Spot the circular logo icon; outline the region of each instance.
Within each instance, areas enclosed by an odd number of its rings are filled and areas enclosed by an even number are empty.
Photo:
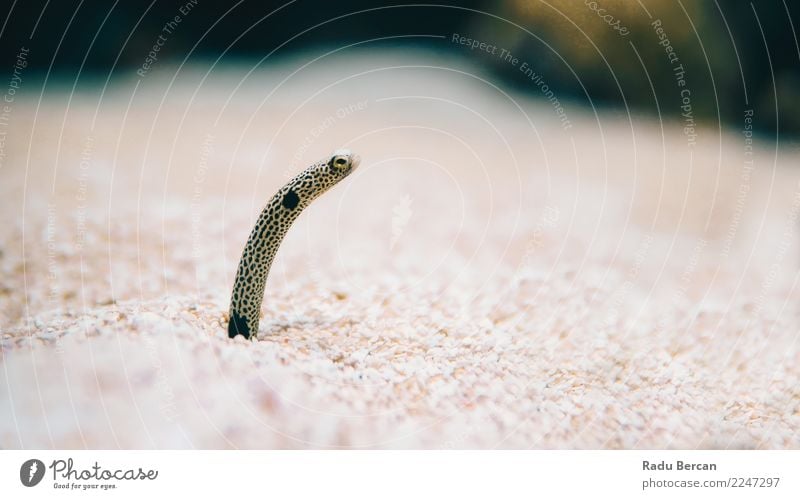
[[[20,480],[25,487],[33,487],[40,483],[44,476],[45,470],[45,465],[41,460],[35,459],[29,459],[23,463],[20,469]]]

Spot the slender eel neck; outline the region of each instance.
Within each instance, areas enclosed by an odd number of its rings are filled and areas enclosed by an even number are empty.
[[[232,338],[241,333],[246,338],[255,337],[258,332],[260,308],[264,297],[264,289],[272,262],[287,231],[302,210],[316,198],[349,174],[358,165],[358,157],[347,151],[337,151],[333,156],[312,165],[292,179],[273,196],[262,211],[248,239],[238,266],[231,299],[228,335]]]

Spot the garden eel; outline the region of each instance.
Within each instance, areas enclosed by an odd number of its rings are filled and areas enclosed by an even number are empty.
[[[264,288],[273,259],[288,229],[301,212],[305,208],[315,199],[347,176],[358,166],[360,158],[347,149],[341,149],[334,152],[330,157],[313,164],[286,184],[272,197],[263,210],[249,236],[239,263],[232,292],[228,328],[228,336],[233,339],[238,333],[247,338],[254,337],[258,334],[259,315],[264,296]]]

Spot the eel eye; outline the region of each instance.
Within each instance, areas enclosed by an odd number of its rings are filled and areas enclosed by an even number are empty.
[[[346,157],[342,156],[335,156],[333,160],[333,166],[337,168],[341,168],[345,167],[348,161]]]

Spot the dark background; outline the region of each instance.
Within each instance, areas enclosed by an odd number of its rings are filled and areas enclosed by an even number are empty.
[[[800,52],[793,23],[800,20],[800,5],[789,0],[745,1],[689,1],[659,0],[643,2],[614,0],[596,2],[631,32],[623,38],[581,0],[523,1],[439,1],[439,6],[409,7],[400,2],[367,0],[336,2],[300,0],[287,5],[280,2],[219,2],[199,0],[165,42],[156,65],[186,59],[203,63],[225,54],[222,62],[251,64],[278,48],[266,63],[305,51],[313,51],[376,38],[416,34],[451,35],[454,31],[510,50],[542,74],[559,99],[601,106],[618,106],[680,119],[680,97],[670,65],[650,23],[659,18],[686,71],[695,117],[710,125],[720,120],[740,129],[745,108],[755,109],[755,125],[762,134],[800,135]],[[190,0],[142,2],[28,0],[4,3],[0,56],[6,77],[10,78],[20,47],[30,48],[26,78],[38,76],[89,84],[110,74],[129,75],[139,68],[164,26]],[[493,57],[441,39],[407,38],[365,43],[369,48],[413,45],[482,62],[504,85],[542,95],[518,70]],[[331,19],[365,9],[371,10],[336,19],[285,42],[307,29]]]

